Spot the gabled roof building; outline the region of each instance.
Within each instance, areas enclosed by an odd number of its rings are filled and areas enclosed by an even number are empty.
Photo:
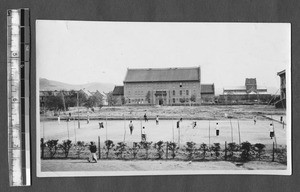
[[[171,105],[191,103],[201,103],[201,88],[200,84],[201,80],[201,72],[200,67],[191,67],[189,68],[160,68],[138,69],[128,69],[124,81],[124,94],[125,104],[143,104],[166,105]]]

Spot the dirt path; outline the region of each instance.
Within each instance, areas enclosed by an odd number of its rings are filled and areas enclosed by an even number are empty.
[[[273,162],[264,162],[254,161],[241,165],[237,165],[231,162],[219,161],[196,162],[180,161],[176,161],[168,160],[170,161],[158,160],[153,161],[149,160],[148,161],[142,160],[125,161],[119,160],[106,160],[98,161],[98,163],[89,163],[85,160],[41,160],[41,172],[60,171],[159,171],[163,170],[167,171],[190,170],[282,170],[287,169],[285,165]]]

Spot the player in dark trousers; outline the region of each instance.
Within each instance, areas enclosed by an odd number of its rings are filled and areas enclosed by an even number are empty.
[[[216,123],[216,136],[219,136],[219,132],[220,134],[218,123]]]
[[[67,121],[70,121],[71,119],[71,113],[69,113],[69,116]]]
[[[99,122],[99,129],[104,128],[103,122]]]
[[[142,130],[142,141],[146,141],[146,134],[145,127],[143,127]]]
[[[145,112],[144,117],[145,122],[149,120],[148,119],[146,114]]]
[[[157,114],[156,119],[156,125],[160,124],[159,123],[159,116]]]
[[[270,137],[272,140],[275,135],[274,132],[274,128],[272,122],[269,127],[270,135]]]
[[[88,158],[88,162],[93,162],[94,160],[96,164],[97,163],[97,159],[96,154],[97,148],[94,142],[89,142],[91,143],[89,147],[89,149],[91,153],[91,158],[92,159]]]
[[[255,115],[253,121],[254,119],[254,125],[255,125],[257,120],[256,117]]]
[[[192,124],[193,129],[197,126],[197,122],[195,120]]]
[[[134,127],[132,121],[130,121],[129,126],[131,136],[132,135],[133,129]]]

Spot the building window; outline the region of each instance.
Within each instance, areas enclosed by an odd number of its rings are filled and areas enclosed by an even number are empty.
[[[173,103],[175,103],[175,98],[173,98]]]
[[[175,90],[173,90],[173,96],[175,96]]]
[[[129,98],[128,102],[130,103],[131,102]]]
[[[182,94],[182,90],[180,90],[180,97]]]
[[[189,90],[186,90],[186,95],[189,95]]]

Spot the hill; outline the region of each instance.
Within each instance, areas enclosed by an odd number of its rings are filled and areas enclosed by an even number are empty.
[[[40,78],[39,82],[40,84],[40,90],[44,90],[45,91],[50,90],[48,91],[61,90],[75,90],[84,89],[93,92],[97,90],[100,92],[109,92],[113,90],[114,86],[113,84],[104,83],[100,83],[96,82],[84,84],[77,85],[69,84],[57,81],[49,80],[45,78]]]

